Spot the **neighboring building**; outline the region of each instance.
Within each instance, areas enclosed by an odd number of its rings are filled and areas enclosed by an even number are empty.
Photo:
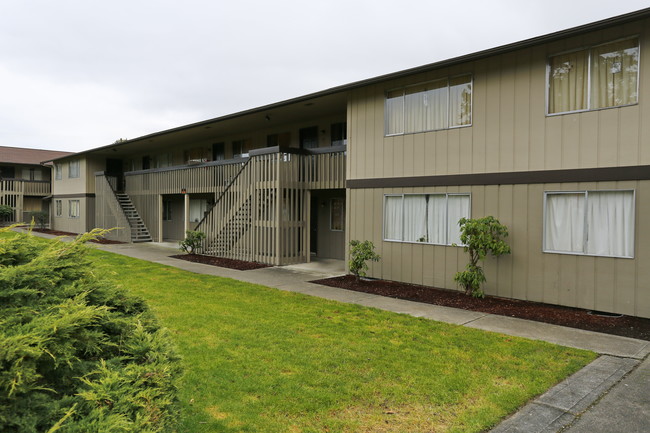
[[[13,147],[0,146],[0,204],[10,206],[15,210],[10,222],[31,222],[33,212],[48,211],[49,203],[51,170],[49,166],[40,165],[43,160],[57,158],[72,154],[68,152],[64,152]]]
[[[62,167],[63,177],[54,181],[53,194],[63,210],[54,221],[57,228],[79,232],[96,226],[133,228],[114,232],[117,239],[180,239],[187,228],[207,232],[205,250],[210,254],[276,264],[306,262],[313,256],[344,258],[349,239],[372,240],[383,259],[369,268],[371,277],[456,289],[452,276],[468,262],[465,252],[458,246],[458,218],[493,215],[509,227],[512,255],[485,261],[488,294],[646,317],[650,317],[650,242],[650,231],[643,222],[650,220],[650,47],[650,8],[637,12],[521,42],[359,82],[275,104],[95,149],[55,161]],[[78,177],[65,176],[71,166]]]

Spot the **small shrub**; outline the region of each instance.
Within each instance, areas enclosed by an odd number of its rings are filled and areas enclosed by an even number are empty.
[[[103,234],[99,229],[81,236],[70,242],[40,240],[29,234],[18,234],[0,240],[0,430],[4,433],[58,432],[63,433],[138,432],[156,433],[171,432],[178,417],[176,382],[181,368],[166,331],[160,328],[144,302],[100,276],[87,256],[85,241]]]
[[[49,222],[49,216],[48,212],[42,211],[38,211],[40,212],[33,212],[32,217],[39,228],[44,229],[46,228],[46,226]]]
[[[369,260],[376,262],[380,260],[380,256],[374,252],[374,244],[370,241],[364,241],[352,240],[350,243],[350,253],[349,268],[351,273],[357,277],[365,277],[368,267],[366,262]]]
[[[183,241],[179,242],[180,250],[188,254],[193,254],[201,248],[202,241],[206,238],[206,233],[199,231],[194,231],[188,230],[186,233],[186,237]]]
[[[470,262],[466,267],[465,271],[458,272],[453,279],[465,289],[465,293],[480,298],[484,298],[484,293],[481,286],[486,280],[482,266],[478,265],[479,260],[482,262],[489,253],[496,257],[512,252],[510,248],[503,239],[508,236],[508,232],[507,227],[501,224],[497,219],[492,216],[487,216],[483,218],[473,219],[460,218],[459,222],[461,233],[460,239],[464,246],[464,251],[469,252],[470,258]]]
[[[13,215],[13,209],[11,206],[5,205],[1,205],[0,203],[0,221],[8,221]]]

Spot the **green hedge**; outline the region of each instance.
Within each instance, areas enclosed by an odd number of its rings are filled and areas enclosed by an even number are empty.
[[[0,432],[163,432],[172,431],[177,414],[176,382],[180,372],[179,361],[173,350],[169,336],[160,328],[142,300],[135,298],[97,274],[87,256],[86,240],[101,233],[97,231],[78,238],[72,242],[44,242],[27,233],[0,238]]]

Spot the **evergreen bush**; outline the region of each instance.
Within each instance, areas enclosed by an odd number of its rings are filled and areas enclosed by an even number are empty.
[[[0,431],[7,433],[59,432],[64,433],[123,432],[172,432],[177,414],[176,383],[180,368],[169,337],[159,326],[143,301],[130,295],[123,289],[116,287],[97,273],[88,257],[85,241],[101,235],[106,231],[96,230],[69,242],[40,240],[27,233],[0,237]]]

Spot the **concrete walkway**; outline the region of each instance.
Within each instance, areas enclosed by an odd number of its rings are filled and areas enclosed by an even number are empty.
[[[225,277],[342,302],[351,303],[484,330],[549,342],[570,347],[594,351],[602,356],[575,374],[532,401],[495,428],[493,432],[524,433],[568,431],[574,433],[650,432],[650,342],[520,319],[401,300],[313,284],[308,281],[342,274],[344,270],[341,261],[329,261],[320,266],[310,264],[267,268],[248,271],[240,271],[189,262],[168,257],[178,253],[174,244],[130,244],[98,245],[99,249],[179,268],[193,272]]]

